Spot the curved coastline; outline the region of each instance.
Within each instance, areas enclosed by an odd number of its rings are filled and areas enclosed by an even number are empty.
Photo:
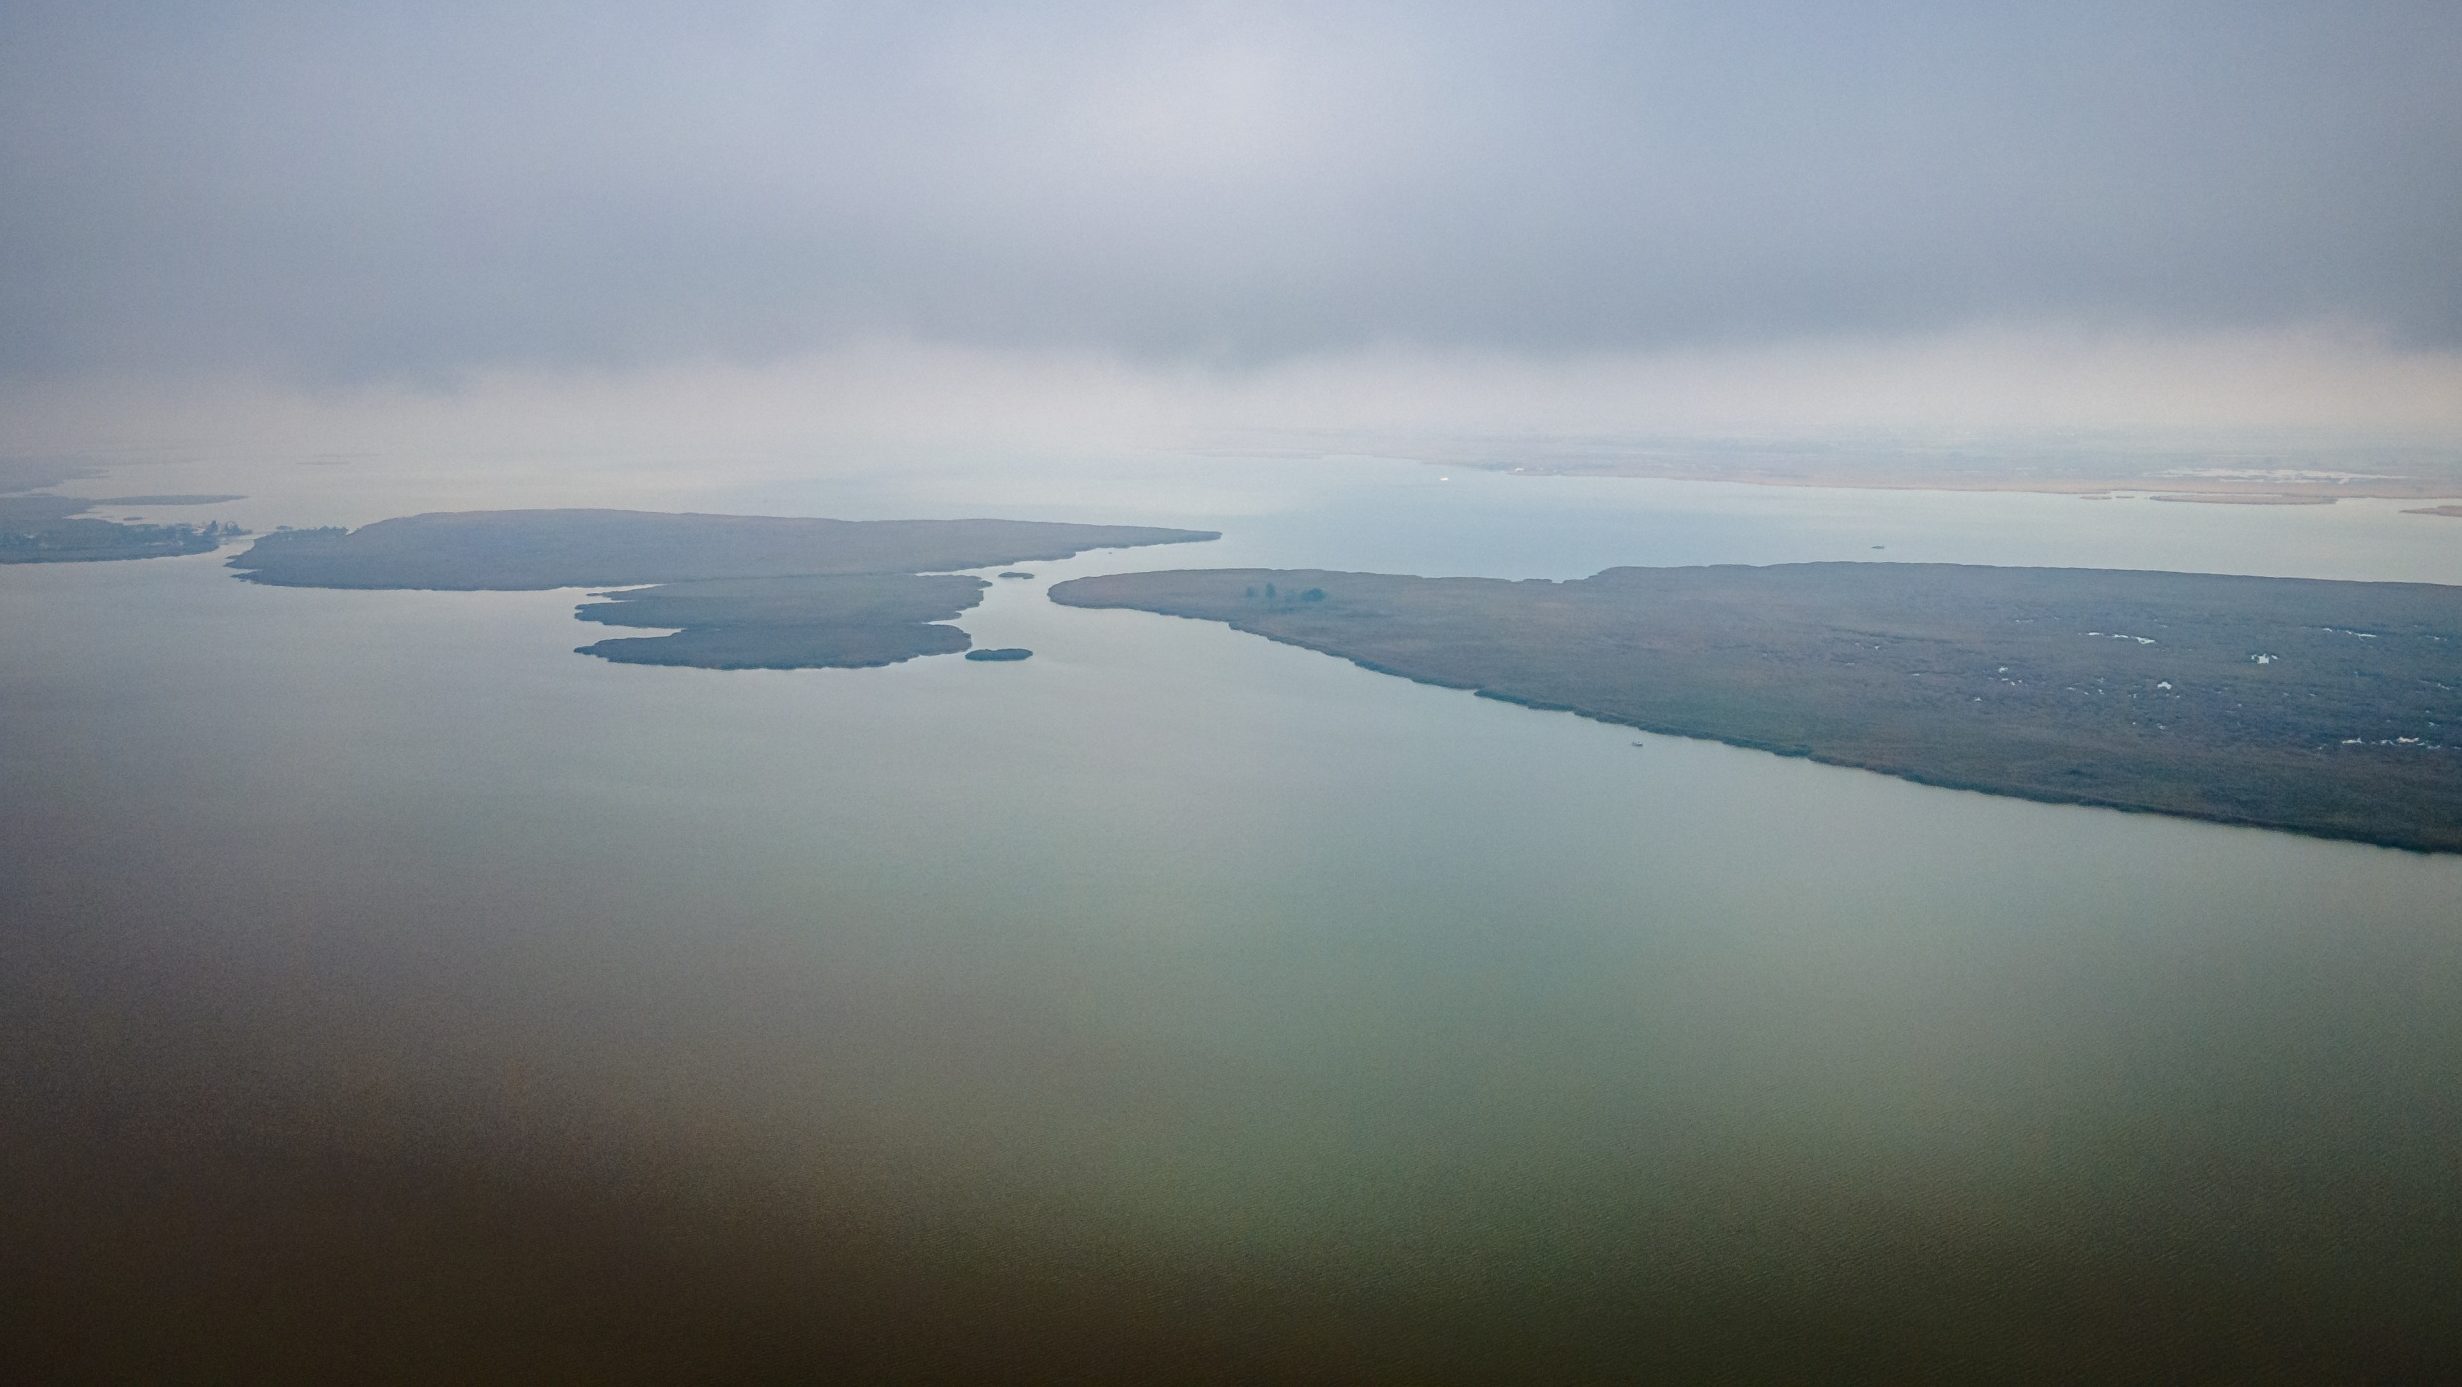
[[[2267,814],[2177,800],[2165,804],[2141,797],[1990,778],[1915,759],[1857,754],[1841,747],[1759,737],[1710,726],[1500,688],[1488,679],[1454,676],[1438,668],[1404,666],[1317,633],[1291,630],[1277,615],[1300,619],[1339,607],[1332,603],[1224,611],[1185,610],[1187,594],[1141,600],[1126,590],[1136,585],[1207,576],[1251,591],[1270,576],[1265,570],[1232,570],[1206,574],[1128,574],[1071,580],[1051,589],[1053,601],[1076,607],[1126,609],[1217,623],[1282,644],[1340,658],[1368,671],[1539,711],[1568,713],[1595,721],[1661,735],[1704,741],[1885,775],[1930,787],[2056,804],[2189,819],[2227,827],[2264,829],[2421,854],[2462,853],[2462,813],[2420,819],[2390,812],[2361,824],[2303,806],[2300,795],[2316,786],[2283,786],[2279,813]],[[1298,570],[1270,574],[1288,590],[1306,582],[1332,589],[1345,577],[1427,583],[1458,581]],[[2341,589],[2404,589],[2414,595],[2429,584],[2318,584],[2316,580],[2252,579],[2246,582],[2294,585],[2306,583]],[[2462,800],[2462,765],[2431,787],[2452,803]],[[2146,772],[2126,763],[2093,764],[2084,763],[2097,774],[2121,776]],[[2456,618],[2455,640],[2462,640],[2462,589],[2443,590]],[[1855,568],[1913,570],[1924,565],[1774,565],[1778,568]],[[1998,570],[2127,578],[2136,575],[2100,570]],[[2462,759],[2462,749],[2439,746],[2420,754]],[[1468,580],[1496,584],[1501,591],[1518,586],[1503,580]],[[2428,633],[2426,639],[2443,643],[2449,633]],[[2277,752],[2280,748],[2251,748],[2251,752]]]
[[[989,581],[953,571],[1068,557],[1095,549],[1211,540],[1213,531],[998,520],[848,521],[821,518],[657,513],[608,509],[425,513],[358,527],[278,531],[229,561],[246,581],[275,586],[434,591],[594,589],[597,600],[576,608],[580,620],[664,631],[659,635],[608,637],[575,651],[617,663],[725,670],[875,667],[969,650],[972,638],[947,622],[978,604]]]

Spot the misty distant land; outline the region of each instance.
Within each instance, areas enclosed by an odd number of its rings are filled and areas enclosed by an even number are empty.
[[[2440,500],[2462,496],[2462,478],[2439,471],[2368,475],[2297,469],[2203,469],[2188,471],[2160,467],[2032,468],[1995,459],[1988,465],[1955,460],[1894,462],[1877,468],[1824,458],[1733,460],[1693,457],[1636,456],[1595,460],[1440,464],[1530,475],[1593,476],[1862,490],[2025,492],[2102,499],[2135,494],[2157,501],[2183,503],[2323,506],[2345,499]]]
[[[595,510],[529,510],[423,514],[345,529],[277,531],[229,561],[248,581],[281,586],[363,589],[488,590],[605,589],[575,613],[582,621],[668,631],[658,636],[610,637],[578,650],[619,663],[729,670],[870,667],[968,650],[971,638],[946,622],[979,603],[986,581],[949,571],[1061,559],[1094,549],[1205,541],[1220,537],[1212,531],[980,519],[872,521]]]
[[[131,506],[180,507],[231,503],[246,499],[245,495],[218,493],[174,493],[170,494],[146,494],[100,498],[95,504]]]
[[[2447,451],[2360,448],[2275,452],[2223,448],[2056,447],[2016,444],[1971,447],[1754,443],[1728,440],[1564,440],[1494,445],[1438,440],[1412,448],[1432,465],[1538,476],[1611,477],[1837,489],[2023,492],[2099,499],[2135,494],[2159,501],[2271,505],[2325,505],[2343,499],[2462,501],[2462,459]]]
[[[2292,831],[2423,851],[2462,852],[2462,587],[2154,572],[1870,563],[1613,569],[1576,581],[1439,578],[1308,570],[1160,571],[1074,579],[1050,589],[1064,606],[1131,609],[1209,620],[1408,679],[1667,734],[1704,738],[1956,788]]]
[[[248,531],[223,522],[152,524],[112,521],[84,514],[98,502],[84,498],[46,494],[0,496],[0,564],[95,562],[178,556],[210,552]]]
[[[95,470],[82,464],[62,460],[26,458],[0,458],[0,494],[31,491],[97,475]]]

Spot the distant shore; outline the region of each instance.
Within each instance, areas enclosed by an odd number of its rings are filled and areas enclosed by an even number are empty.
[[[1848,463],[1824,461],[1730,464],[1640,457],[1592,460],[1431,462],[1436,465],[1536,476],[1605,477],[1853,490],[1999,492],[2079,496],[2086,499],[2111,499],[2117,494],[2145,495],[2157,501],[2269,505],[2325,505],[2341,499],[2462,500],[2462,476],[2323,474],[2296,469],[2249,469],[2229,475],[2197,476],[2159,470],[2050,473],[1998,468],[1893,464],[1886,470],[1873,470]],[[2425,513],[2452,513],[2442,506]]]

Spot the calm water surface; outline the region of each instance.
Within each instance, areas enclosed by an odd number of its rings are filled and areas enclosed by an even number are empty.
[[[728,673],[615,666],[575,656],[574,594],[347,593],[249,587],[209,558],[0,570],[0,730],[12,1015],[40,1061],[11,1070],[37,1096],[141,1091],[141,1111],[296,1112],[286,1094],[392,1113],[421,1133],[578,1168],[653,1153],[683,1187],[740,1183],[781,1207],[1096,1233],[1124,1255],[1383,1297],[1385,1331],[1446,1363],[1807,1370],[1897,1360],[1946,1374],[2087,1361],[2103,1376],[2437,1366],[2453,1348],[2462,1195],[2462,860],[1960,793],[1474,700],[1195,622],[1049,605],[1051,580],[1130,568],[1254,563],[1569,578],[1612,564],[1874,559],[2144,567],[2462,583],[2462,526],[2374,503],[2274,508],[1497,477],[1373,461],[1209,461],[741,469],[716,482],[681,469],[183,467],[177,490],[250,490],[249,524],[358,522],[415,509],[574,502],[852,516],[985,514],[1220,527],[1219,544],[1084,556],[996,586],[963,623],[980,643],[1036,650],[1013,667],[932,658],[884,670]]]

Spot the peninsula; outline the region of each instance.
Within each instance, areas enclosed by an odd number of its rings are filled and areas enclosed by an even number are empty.
[[[1050,590],[1062,605],[1140,610],[1215,621],[1402,677],[1672,735],[1706,738],[1942,785],[2027,798],[2175,815],[2430,851],[2462,851],[2462,587],[2152,572],[1870,563],[1617,569],[1569,582],[1268,570],[1145,572],[1072,580]]]
[[[610,661],[716,669],[856,668],[969,649],[969,637],[945,622],[977,604],[986,582],[948,571],[1069,557],[1091,549],[1212,540],[1211,531],[979,519],[875,521],[588,510],[534,510],[427,514],[381,521],[358,529],[293,530],[269,534],[230,562],[249,581],[282,586],[364,589],[529,590],[575,587],[603,589],[575,615],[605,625],[663,630],[662,635],[610,637],[579,649]]]

